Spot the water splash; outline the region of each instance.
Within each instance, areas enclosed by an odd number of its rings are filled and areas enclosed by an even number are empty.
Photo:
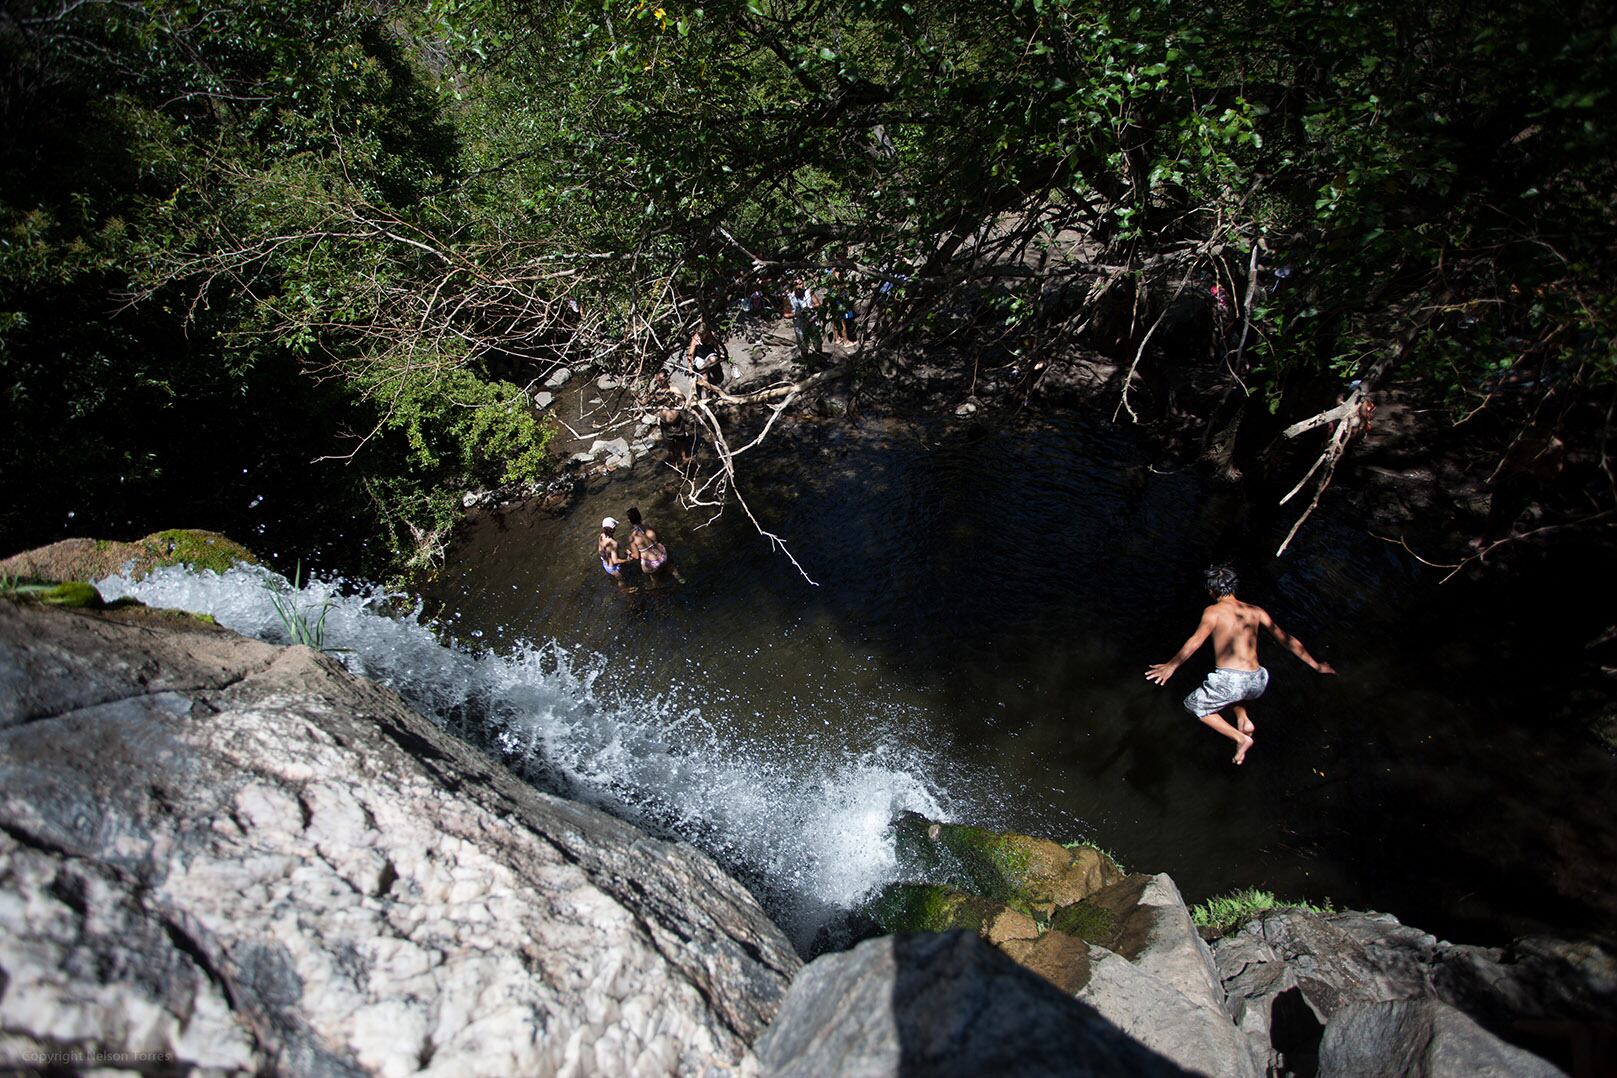
[[[802,949],[808,949],[822,928],[898,875],[898,860],[886,832],[895,813],[910,809],[939,819],[950,815],[939,781],[941,762],[893,737],[857,753],[799,740],[740,736],[722,708],[706,703],[700,687],[674,685],[640,698],[598,683],[606,660],[549,642],[524,642],[501,654],[442,642],[401,597],[373,588],[349,590],[342,580],[313,580],[300,589],[261,567],[239,566],[221,574],[166,567],[137,582],[118,575],[96,583],[106,599],[129,595],[148,604],[211,614],[225,627],[269,642],[292,642],[272,602],[274,594],[316,615],[326,604],[325,643],[349,670],[391,687],[422,714],[486,747],[535,783],[698,845],[748,882]]]

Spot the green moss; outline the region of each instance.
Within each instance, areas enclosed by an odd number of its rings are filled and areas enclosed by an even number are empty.
[[[1210,938],[1230,934],[1252,917],[1264,911],[1274,909],[1301,909],[1316,913],[1330,913],[1335,911],[1328,898],[1322,907],[1306,901],[1291,901],[1277,898],[1272,892],[1255,889],[1244,889],[1209,898],[1206,902],[1192,906],[1191,912],[1194,923]]]
[[[1050,915],[1048,928],[1094,943],[1103,943],[1111,937],[1114,923],[1114,913],[1109,909],[1086,900],[1058,908]]]
[[[238,562],[258,564],[260,560],[250,550],[220,534],[192,529],[172,529],[152,534],[138,541],[138,545],[146,549],[156,559],[152,569],[163,565],[182,564],[198,569],[222,573]]]
[[[999,904],[937,884],[900,883],[887,886],[872,904],[870,912],[885,932],[941,932],[958,927],[979,933],[983,924],[1003,907]]]
[[[74,608],[98,608],[104,605],[102,598],[93,585],[80,581],[75,581],[57,584],[53,586],[32,592],[32,597],[39,602],[50,605]]]
[[[894,824],[901,862],[912,875],[945,882],[960,890],[989,898],[1035,917],[1062,893],[1070,893],[1071,873],[1092,871],[1084,866],[1093,864],[1119,878],[1124,874],[1103,850],[1077,850],[1082,844],[1062,845],[1049,840],[1012,833],[1003,833],[968,825],[935,822],[908,812]],[[1072,893],[1069,902],[1081,896]]]

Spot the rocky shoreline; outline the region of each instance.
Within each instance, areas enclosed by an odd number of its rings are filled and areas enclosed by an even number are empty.
[[[1270,910],[1208,946],[1169,876],[1128,874],[1099,850],[904,816],[893,829],[917,882],[892,886],[867,911],[879,936],[805,966],[747,890],[689,845],[658,840],[597,810],[542,793],[319,652],[252,641],[195,619],[147,609],[70,610],[0,598],[0,1067],[41,1075],[93,1061],[112,1071],[254,1073],[1299,1074],[1599,1073],[1612,1059],[1617,962],[1598,946],[1532,939],[1502,950],[1445,944],[1386,915]]]

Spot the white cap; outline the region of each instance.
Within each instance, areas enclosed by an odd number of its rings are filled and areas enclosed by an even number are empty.
[[[613,518],[609,516],[604,518],[601,523],[601,527],[604,529],[610,529],[618,526],[618,522]]]

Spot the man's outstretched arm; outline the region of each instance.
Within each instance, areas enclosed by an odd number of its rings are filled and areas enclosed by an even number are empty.
[[[1300,641],[1286,632],[1265,613],[1264,618],[1264,626],[1275,639],[1301,661],[1321,674],[1332,675],[1336,673],[1335,669],[1328,663],[1315,660]]]
[[[1198,627],[1172,659],[1167,662],[1150,666],[1145,675],[1147,679],[1159,685],[1165,685],[1178,668],[1205,642],[1214,627],[1211,612],[1204,612]]]

